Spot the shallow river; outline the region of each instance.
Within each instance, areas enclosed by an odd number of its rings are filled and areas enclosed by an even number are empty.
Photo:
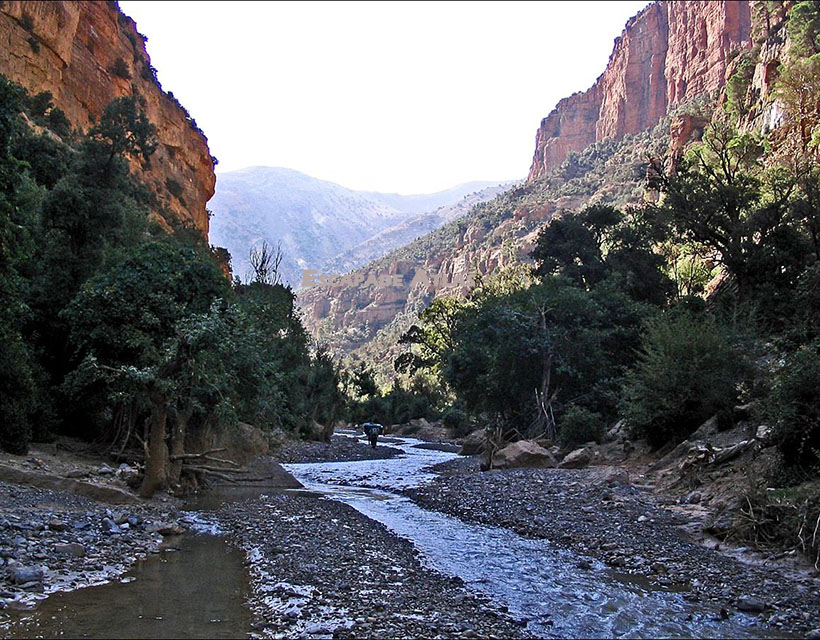
[[[570,553],[552,547],[548,541],[523,538],[509,530],[465,523],[452,517],[420,508],[410,500],[388,490],[418,486],[433,477],[428,466],[454,458],[455,454],[417,448],[419,441],[408,438],[383,438],[384,444],[405,450],[406,456],[385,460],[338,463],[291,464],[286,466],[307,488],[350,505],[369,517],[382,523],[399,535],[413,541],[427,563],[444,572],[461,577],[471,588],[485,593],[518,617],[528,620],[530,630],[538,635],[568,637],[758,637],[772,633],[753,625],[756,620],[743,614],[736,614],[729,620],[721,620],[712,612],[705,613],[703,607],[689,603],[681,594],[652,588],[647,581],[613,571],[601,563],[594,563],[591,570],[577,569],[577,558]]]
[[[387,460],[335,463],[291,464],[285,466],[314,494],[346,503],[415,544],[424,562],[445,573],[461,577],[470,588],[484,593],[528,624],[531,633],[546,637],[749,637],[773,634],[768,630],[751,626],[755,620],[739,613],[724,621],[685,600],[684,594],[653,589],[647,582],[614,572],[598,562],[589,570],[577,569],[577,557],[551,546],[548,541],[526,539],[508,530],[464,523],[451,517],[422,509],[393,490],[418,486],[434,477],[429,466],[454,458],[455,454],[418,448],[419,441],[408,438],[383,438],[384,444],[402,449],[406,454]],[[250,634],[250,615],[243,603],[250,593],[243,554],[232,548],[208,526],[198,526],[199,533],[169,540],[171,549],[140,562],[118,582],[50,596],[33,611],[15,612],[16,625],[0,632],[4,637],[241,637]],[[256,489],[248,493],[211,495],[196,506],[210,511],[222,502],[250,497]]]

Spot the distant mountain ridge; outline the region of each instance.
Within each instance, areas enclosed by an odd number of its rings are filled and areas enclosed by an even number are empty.
[[[281,242],[283,257],[280,274],[287,283],[297,287],[301,281],[301,270],[309,268],[323,271],[332,258],[369,240],[378,234],[426,213],[456,204],[466,196],[501,183],[483,182],[469,182],[437,193],[406,195],[351,190],[332,182],[318,179],[292,169],[256,166],[217,175],[216,193],[208,205],[213,213],[210,230],[210,243],[228,248],[232,256],[233,273],[244,279],[249,273],[249,250],[265,241],[274,246]],[[385,254],[398,244],[380,244],[373,244],[360,263]],[[437,225],[435,217],[427,221],[436,228],[453,218],[445,215]],[[411,239],[406,240],[399,234],[399,244]],[[488,193],[485,199],[491,198],[494,193]]]
[[[386,255],[392,250],[408,244],[417,238],[433,231],[469,213],[475,204],[489,200],[512,187],[515,183],[507,182],[484,188],[465,196],[457,202],[420,215],[411,217],[378,233],[352,248],[329,259],[322,267],[328,272],[341,274],[358,268],[370,262]]]

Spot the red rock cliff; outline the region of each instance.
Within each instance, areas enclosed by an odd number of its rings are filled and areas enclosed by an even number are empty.
[[[205,205],[214,193],[215,181],[212,158],[204,135],[193,127],[185,111],[161,89],[150,72],[150,60],[145,49],[145,42],[132,20],[124,15],[113,2],[27,2],[0,0],[0,72],[24,87],[32,94],[47,91],[52,92],[54,104],[63,110],[74,127],[87,130],[112,99],[136,93],[145,98],[147,114],[157,130],[158,148],[151,160],[151,168],[146,171],[133,167],[158,195],[159,205],[156,214],[167,223],[175,220],[192,225],[207,237],[208,219]]]
[[[589,90],[564,98],[541,124],[536,136],[536,148],[529,176],[530,180],[538,178],[565,160],[570,151],[580,151],[595,142],[637,133],[655,125],[674,107],[691,99],[722,89],[731,53],[751,46],[750,6],[747,0],[689,0],[654,2],[628,21],[622,35],[617,39],[606,69]]]

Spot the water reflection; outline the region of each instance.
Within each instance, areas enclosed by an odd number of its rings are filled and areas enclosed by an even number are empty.
[[[249,595],[248,576],[243,565],[244,553],[227,545],[221,538],[208,535],[189,535],[167,540],[170,548],[139,562],[123,577],[123,581],[50,596],[31,611],[9,613],[14,625],[3,631],[3,636],[10,638],[44,637],[143,638],[227,638],[248,637],[252,617],[244,604]]]

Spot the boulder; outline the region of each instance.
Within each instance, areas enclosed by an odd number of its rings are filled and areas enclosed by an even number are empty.
[[[578,469],[583,468],[589,465],[593,458],[593,453],[587,446],[570,452],[562,461],[559,466],[559,468],[566,469]]]
[[[470,455],[478,455],[483,453],[486,445],[486,434],[484,429],[479,429],[470,433],[464,440],[459,454],[467,456]]]
[[[121,533],[120,527],[110,518],[107,517],[102,519],[102,524],[106,532],[112,534],[117,534]]]
[[[519,441],[509,445],[500,451],[496,453],[493,459],[493,467],[499,469],[522,467],[554,468],[557,464],[555,458],[545,449],[533,441]]]
[[[240,465],[244,465],[258,457],[267,455],[270,449],[268,435],[260,429],[247,423],[238,422],[232,428],[216,429],[213,425],[199,431],[190,438],[186,438],[186,452],[198,452],[219,449],[225,449],[215,454],[219,457],[232,460]],[[323,437],[318,433],[325,428],[318,424],[316,433],[318,437]]]

